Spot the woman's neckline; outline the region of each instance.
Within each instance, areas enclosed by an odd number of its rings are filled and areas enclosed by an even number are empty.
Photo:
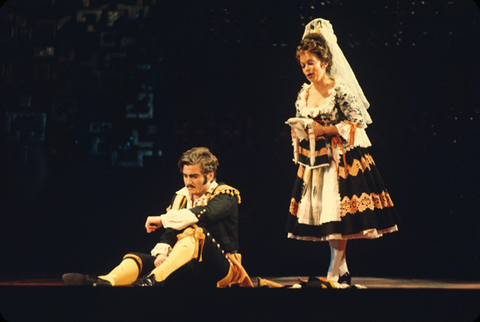
[[[315,109],[326,106],[327,105],[331,102],[332,98],[332,95],[334,95],[334,92],[336,87],[336,83],[334,80],[333,85],[327,92],[329,94],[326,98],[325,96],[324,99],[323,103],[321,103],[315,106],[308,106],[308,99],[310,94],[310,90],[314,87],[314,83],[310,83],[306,89],[305,100],[305,107],[311,109]]]

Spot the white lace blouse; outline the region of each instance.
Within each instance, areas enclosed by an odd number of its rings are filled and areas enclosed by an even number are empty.
[[[333,88],[329,90],[330,95],[325,103],[316,107],[307,107],[307,94],[312,84],[304,84],[298,95],[295,105],[296,109],[296,117],[302,117],[314,119],[321,122],[326,126],[336,126],[342,139],[343,146],[346,151],[354,147],[370,147],[371,143],[365,131],[367,124],[363,117],[354,95],[350,92],[345,84],[341,83],[337,83]]]

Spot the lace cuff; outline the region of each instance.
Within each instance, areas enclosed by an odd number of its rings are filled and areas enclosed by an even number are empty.
[[[169,244],[163,243],[157,243],[153,249],[151,250],[151,254],[152,256],[156,256],[159,254],[164,254],[168,256],[170,253],[172,249],[172,248]]]
[[[365,128],[358,127],[354,124],[350,122],[345,121],[335,125],[337,128],[341,137],[347,142],[354,147],[361,147],[366,148],[371,146],[371,143],[366,133]]]

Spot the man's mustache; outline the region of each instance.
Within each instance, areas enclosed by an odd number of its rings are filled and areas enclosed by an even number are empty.
[[[188,188],[195,188],[195,186],[191,184],[187,185]]]

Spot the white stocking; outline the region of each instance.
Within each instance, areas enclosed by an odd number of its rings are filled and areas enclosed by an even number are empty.
[[[346,273],[348,270],[346,259],[346,248],[347,240],[330,240],[329,243],[331,254],[331,258],[329,267],[327,275],[327,279],[333,281],[338,281],[339,277]]]

